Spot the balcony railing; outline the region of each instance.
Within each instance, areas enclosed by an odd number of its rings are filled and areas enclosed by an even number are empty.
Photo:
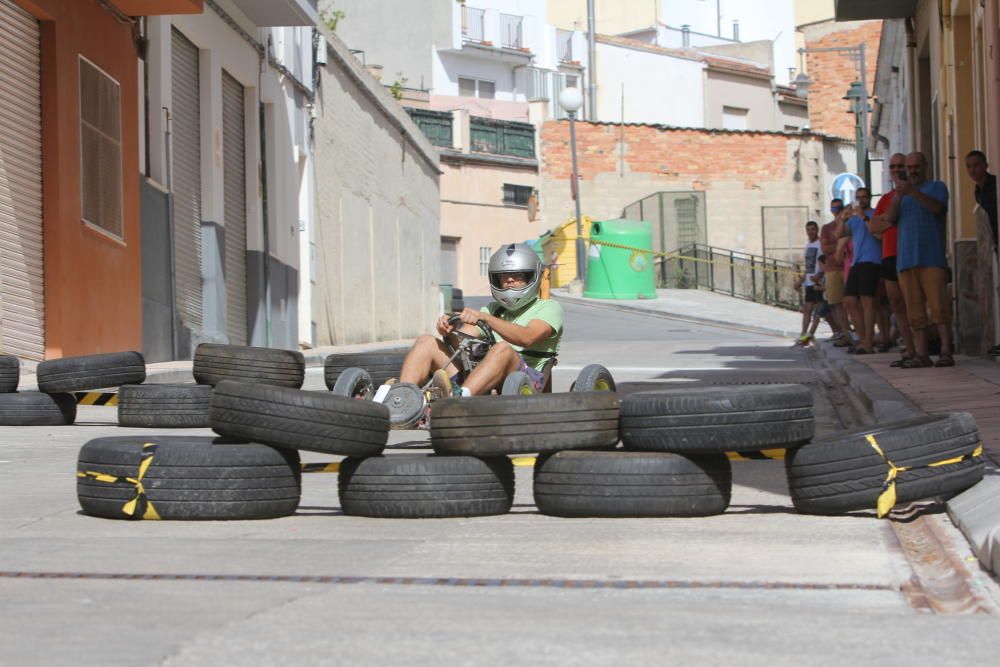
[[[464,5],[462,5],[462,36],[464,41],[481,42],[485,41],[485,10]]]
[[[443,112],[424,109],[406,108],[407,112],[423,133],[433,145],[446,148],[451,148],[453,144],[453,117],[450,111]]]
[[[501,40],[501,46],[505,48],[519,49],[523,48],[523,17],[521,16],[500,13]]]
[[[572,43],[573,32],[567,30],[557,29],[556,34],[556,39],[557,57],[560,62],[574,62]]]
[[[535,158],[534,137],[535,127],[528,123],[495,120],[479,117],[470,117],[470,128],[471,150],[480,153],[528,158]]]

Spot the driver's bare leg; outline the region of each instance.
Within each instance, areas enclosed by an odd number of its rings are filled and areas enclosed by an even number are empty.
[[[450,376],[458,373],[458,368],[452,363],[447,363],[452,354],[452,350],[441,340],[433,336],[425,334],[417,338],[404,361],[399,380],[415,384],[423,384],[432,372],[444,367]]]
[[[486,356],[472,371],[462,385],[466,389],[473,395],[484,394],[501,383],[507,375],[519,369],[521,359],[519,355],[510,344],[504,341],[500,341],[492,346]]]

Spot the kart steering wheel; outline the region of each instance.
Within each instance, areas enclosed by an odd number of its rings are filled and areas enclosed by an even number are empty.
[[[485,336],[485,340],[462,331],[460,327],[464,324],[459,315],[452,315],[447,322],[453,329],[452,333],[460,338],[474,341],[488,346],[492,346],[496,342],[493,329],[487,324],[485,320],[481,319],[476,322],[476,325]]]

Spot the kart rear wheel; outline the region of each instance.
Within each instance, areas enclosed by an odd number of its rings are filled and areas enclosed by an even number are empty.
[[[371,400],[375,392],[374,383],[371,375],[367,370],[355,367],[349,368],[340,373],[331,391],[334,394],[350,398],[354,398],[366,400]]]
[[[515,371],[506,377],[501,389],[501,394],[513,396],[517,395],[528,396],[533,395],[537,393],[533,384],[527,374],[522,371]]]
[[[599,364],[590,364],[583,368],[578,375],[576,380],[571,387],[570,391],[575,392],[582,392],[605,391],[616,392],[616,386],[613,377],[607,368]]]

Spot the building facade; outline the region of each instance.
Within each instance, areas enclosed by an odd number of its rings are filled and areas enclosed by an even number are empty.
[[[6,101],[0,108],[0,351],[33,363],[45,358],[142,348],[142,318],[140,201],[141,141],[138,109],[143,94],[135,66],[147,49],[141,33],[142,16],[202,12],[202,0],[165,0],[161,1],[1,0],[0,23],[4,31],[0,74]]]

